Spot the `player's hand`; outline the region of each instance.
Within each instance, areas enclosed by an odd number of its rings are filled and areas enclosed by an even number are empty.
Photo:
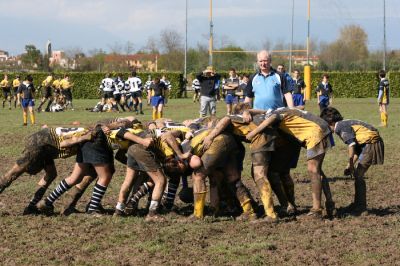
[[[208,150],[212,143],[213,139],[209,137],[205,137],[207,138],[204,138],[203,143],[203,151],[204,151]]]
[[[252,117],[250,113],[248,111],[244,111],[246,112],[243,112],[243,118],[244,122],[248,123],[252,121]]]
[[[150,147],[153,143],[153,139],[151,138],[144,138],[141,144],[146,148]]]
[[[185,139],[189,140],[194,137],[193,133],[189,131],[189,133],[188,131],[185,135]]]

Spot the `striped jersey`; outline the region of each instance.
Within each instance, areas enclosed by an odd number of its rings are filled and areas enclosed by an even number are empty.
[[[335,125],[334,132],[342,139],[344,143],[350,146],[357,145],[369,144],[374,143],[381,140],[378,130],[372,126],[362,121],[356,120],[344,120],[338,121]]]
[[[140,78],[136,77],[130,77],[125,83],[129,88],[129,92],[134,92],[141,91],[142,89],[142,82]]]

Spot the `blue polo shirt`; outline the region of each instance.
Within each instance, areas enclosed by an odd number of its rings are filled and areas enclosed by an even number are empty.
[[[289,87],[287,83],[285,78],[284,78],[273,70],[267,75],[263,75],[260,71],[252,76],[246,88],[246,96],[250,98],[254,98],[253,109],[266,110],[270,109],[274,110],[285,106],[284,101],[284,94],[290,92]]]

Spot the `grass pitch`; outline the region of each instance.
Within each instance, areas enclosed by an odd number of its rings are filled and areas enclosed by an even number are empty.
[[[293,221],[282,222],[276,225],[259,224],[255,225],[224,219],[208,218],[201,222],[183,223],[180,216],[169,214],[166,222],[148,224],[140,217],[118,218],[107,216],[96,218],[81,213],[67,217],[57,216],[21,216],[22,210],[30,200],[40,176],[23,175],[0,195],[0,260],[2,265],[40,264],[117,265],[170,264],[234,265],[285,264],[289,265],[300,264],[355,264],[359,265],[398,264],[400,257],[400,204],[399,163],[400,159],[399,126],[399,100],[394,98],[389,108],[389,128],[379,128],[386,146],[385,165],[372,167],[367,174],[368,200],[369,214],[361,217],[340,217],[319,222]],[[90,113],[83,108],[95,106],[96,100],[75,100],[75,110],[59,113],[38,113],[36,126],[22,127],[22,110],[0,109],[0,154],[1,160],[0,173],[6,171],[15,161],[22,149],[24,137],[38,130],[43,123],[50,126],[63,125],[68,126],[74,121],[80,121],[83,126],[104,118],[116,116],[116,113]],[[349,204],[353,196],[353,181],[342,174],[347,161],[347,147],[335,136],[336,146],[327,153],[323,168],[329,178],[336,205],[340,208]],[[360,119],[375,126],[379,125],[378,107],[375,99],[334,99],[334,106],[339,109],[345,118]],[[301,210],[310,207],[311,201],[310,185],[306,171],[306,164],[303,150],[298,167],[293,172],[297,202]],[[178,121],[198,116],[199,106],[188,99],[170,100],[163,115]],[[103,201],[106,208],[112,208],[116,205],[118,191],[124,175],[124,167],[116,162],[117,171]],[[58,177],[51,187],[50,192],[59,181],[70,173],[75,159],[57,160]],[[254,192],[253,182],[250,178],[249,163],[247,158],[243,175],[244,183]],[[90,197],[91,186],[77,207],[82,210]],[[315,101],[307,103],[307,110],[317,114],[318,107]],[[145,115],[137,117],[143,121],[151,119],[151,109],[145,106]],[[225,112],[225,104],[220,102],[216,112],[221,117]],[[55,205],[57,212],[63,202],[62,198]],[[176,201],[178,207],[185,207],[182,202]]]

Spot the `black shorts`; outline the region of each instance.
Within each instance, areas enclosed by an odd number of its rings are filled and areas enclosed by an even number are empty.
[[[11,88],[5,88],[1,89],[3,90],[3,96],[5,99],[9,97],[10,95],[11,97]]]
[[[18,87],[14,87],[13,90],[13,96],[17,97],[18,93]]]
[[[114,94],[113,96],[115,100],[115,101],[119,102],[121,99],[121,94]]]
[[[275,151],[272,152],[271,157],[271,161],[269,166],[269,170],[274,172],[285,173],[289,172],[291,168],[296,168],[300,154],[301,146],[298,142],[290,139],[285,138],[285,136],[279,136],[276,140]]]
[[[103,98],[106,99],[110,99],[114,98],[113,91],[104,91],[103,94]]]
[[[52,89],[49,85],[48,87],[44,87],[42,90],[42,96],[43,98],[47,98],[47,99],[52,97]]]
[[[136,92],[131,92],[131,96],[134,98],[137,98],[142,97],[142,92],[140,91],[134,91]]]
[[[113,165],[114,163],[113,151],[109,148],[106,137],[100,129],[94,141],[84,142],[86,143],[81,144],[76,157],[76,163],[95,164],[109,164]]]
[[[139,144],[134,144],[129,147],[127,154],[128,154],[127,166],[135,170],[147,172],[154,172],[160,169],[161,169],[161,164],[152,151],[148,150],[143,146]]]
[[[67,90],[62,90],[62,93],[66,100],[68,101],[72,101],[72,93],[70,89],[65,89]]]

